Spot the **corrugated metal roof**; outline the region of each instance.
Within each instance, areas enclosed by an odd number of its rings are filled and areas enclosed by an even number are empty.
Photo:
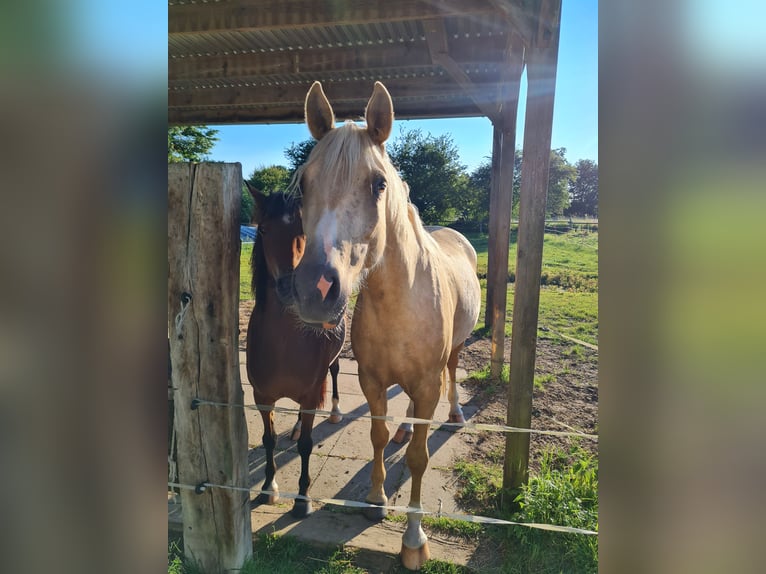
[[[171,123],[205,123],[302,121],[304,95],[313,81],[321,80],[338,104],[339,117],[361,114],[376,79],[389,86],[399,117],[425,117],[486,115],[496,107],[496,99],[502,88],[511,35],[524,27],[513,21],[498,0],[471,0],[431,3],[393,0],[383,8],[352,3],[340,4],[306,0],[195,3],[181,0],[169,3],[169,118]],[[264,9],[294,11],[264,15],[253,12],[263,5]],[[354,11],[372,9],[370,22]],[[431,26],[430,38],[425,25]],[[392,12],[388,20],[386,6]]]

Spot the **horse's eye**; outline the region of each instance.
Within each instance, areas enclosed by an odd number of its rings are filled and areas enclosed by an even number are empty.
[[[387,184],[386,180],[382,176],[378,176],[374,178],[372,185],[372,191],[375,198],[378,199],[382,193],[382,192],[386,190]]]

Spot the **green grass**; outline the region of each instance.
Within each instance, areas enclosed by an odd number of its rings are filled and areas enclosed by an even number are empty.
[[[539,473],[533,476],[516,499],[521,509],[510,514],[500,510],[498,504],[502,490],[502,469],[500,465],[458,462],[454,470],[460,486],[459,500],[472,512],[519,522],[555,524],[598,531],[598,461],[576,444],[567,451],[551,450],[544,452]],[[551,574],[563,572],[596,572],[598,567],[598,537],[547,531],[518,526],[485,527],[487,534],[500,541],[506,557],[503,571],[513,574],[530,573]]]
[[[253,243],[243,243],[241,246],[240,261],[240,272],[239,293],[240,301],[247,301],[253,298],[251,291],[251,276],[250,263],[253,247]]]
[[[598,292],[598,233],[586,231],[570,231],[563,233],[548,233],[544,235],[543,257],[541,275],[541,284],[560,287],[577,291]],[[478,261],[478,273],[481,278],[486,277],[488,262],[488,234],[469,233],[465,235],[477,251]],[[511,234],[509,249],[508,274],[510,280],[515,280],[516,264],[516,235],[515,230]]]
[[[433,532],[452,536],[456,536],[468,539],[475,539],[482,533],[483,528],[480,524],[443,517],[436,517],[427,515],[422,517],[422,524],[427,533]],[[404,524],[407,520],[407,516],[403,514],[389,514],[386,518],[387,521]]]

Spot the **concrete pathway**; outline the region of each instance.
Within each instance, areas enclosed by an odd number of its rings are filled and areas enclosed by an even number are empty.
[[[358,382],[356,361],[341,358],[339,382],[340,408],[344,415],[342,422],[333,425],[324,417],[316,417],[313,435],[314,447],[310,462],[312,484],[308,494],[312,497],[364,501],[369,489],[372,460],[372,448],[369,435],[371,419],[354,417],[370,413]],[[387,572],[396,566],[405,522],[384,521],[378,524],[371,523],[360,514],[362,510],[332,505],[314,504],[315,513],[302,520],[296,520],[288,513],[294,501],[283,497],[275,506],[260,505],[251,511],[253,534],[270,533],[289,534],[315,544],[344,545],[380,554],[369,567],[370,571]],[[428,442],[430,461],[423,481],[422,504],[426,510],[437,511],[441,502],[443,512],[461,512],[454,498],[457,489],[451,469],[454,462],[469,457],[470,446],[451,431],[436,429],[430,432]],[[276,479],[281,493],[297,493],[300,464],[296,443],[290,440],[290,432],[297,419],[295,414],[275,413],[275,425],[278,435],[275,459],[277,467]],[[385,451],[386,480],[385,489],[391,505],[407,506],[409,500],[411,479],[405,461],[406,446],[390,442]],[[247,409],[245,413],[248,428],[250,487],[260,487],[264,482],[265,451],[262,446],[263,425],[259,411]],[[477,563],[476,546],[463,541],[459,543],[429,533],[432,558],[468,565]],[[397,385],[389,389],[388,415],[404,417],[409,400]],[[244,365],[245,358],[242,352],[240,358],[245,404],[254,404]],[[448,420],[449,403],[444,395],[437,406],[434,420]],[[298,409],[297,403],[283,398],[276,405]],[[472,397],[458,384],[461,405]],[[331,407],[331,385],[328,384],[325,410]],[[470,420],[474,413],[473,407],[464,407],[465,419]],[[398,426],[388,422],[391,437]],[[458,369],[458,381],[467,374]]]

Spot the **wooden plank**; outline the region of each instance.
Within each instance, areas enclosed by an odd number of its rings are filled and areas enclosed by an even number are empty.
[[[168,34],[210,32],[294,29],[299,28],[415,20],[425,18],[455,16],[467,17],[473,15],[497,13],[497,8],[485,0],[442,0],[438,2],[403,0],[389,0],[383,3],[376,0],[356,0],[352,2],[331,2],[312,0],[246,0],[234,3],[170,4],[168,12]]]
[[[538,32],[528,50],[526,59],[528,84],[520,197],[519,223],[513,317],[509,394],[507,417],[508,425],[530,429],[535,362],[545,214],[558,48],[561,0],[543,0]],[[506,440],[503,486],[508,495],[502,503],[510,509],[515,492],[528,480],[529,433],[508,433]]]
[[[178,476],[181,483],[195,485],[205,482],[248,487],[247,450],[247,431],[243,409],[206,407],[191,410],[191,400],[196,397],[242,405],[243,395],[239,373],[238,332],[239,255],[239,215],[242,179],[240,164],[209,163],[197,164],[182,163],[168,165],[168,318],[177,439]],[[209,487],[202,495],[186,489],[181,490],[185,555],[200,563],[206,573],[238,570],[252,551],[248,493]]]

